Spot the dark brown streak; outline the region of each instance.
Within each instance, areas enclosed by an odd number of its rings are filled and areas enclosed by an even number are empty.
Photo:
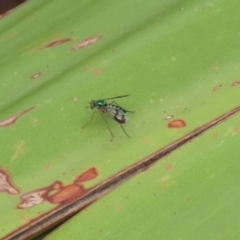
[[[62,222],[71,216],[72,216],[91,203],[102,197],[127,180],[131,178],[138,173],[145,170],[164,157],[170,153],[184,145],[186,143],[192,140],[223,121],[240,111],[240,105],[234,109],[221,116],[197,129],[176,141],[161,149],[157,151],[143,159],[124,170],[104,181],[93,188],[87,194],[81,198],[70,204],[61,208],[57,208],[41,217],[37,219],[33,220],[28,224],[22,227],[8,235],[3,240],[9,239],[14,240],[27,239],[34,235],[47,229],[51,226],[52,227],[60,222]]]

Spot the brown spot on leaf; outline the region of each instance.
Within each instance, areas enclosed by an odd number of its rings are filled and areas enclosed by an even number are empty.
[[[240,81],[236,81],[232,83],[231,86],[238,86],[240,83]]]
[[[81,185],[77,185],[73,184],[62,188],[59,192],[48,198],[49,202],[53,203],[54,204],[64,204],[69,203],[77,199],[86,193],[88,191]]]
[[[77,103],[78,102],[78,98],[76,96],[73,100],[74,103]]]
[[[18,205],[18,208],[22,209],[31,207],[39,204],[43,202],[47,197],[47,196],[50,192],[54,190],[59,189],[62,187],[62,183],[60,182],[56,182],[54,183],[48,187],[47,187],[33,191],[30,192],[21,196],[21,201]]]
[[[98,175],[96,168],[93,167],[86,171],[76,178],[75,183],[79,183],[95,179]]]
[[[169,164],[164,168],[168,171],[173,169],[173,165],[172,164]]]
[[[98,75],[102,73],[102,70],[100,69],[96,69],[92,72],[96,75]]]
[[[15,115],[14,116],[4,120],[0,121],[0,127],[6,127],[10,125],[15,123],[18,119],[19,118],[30,111],[34,109],[36,107],[32,107],[19,113]]]
[[[4,192],[10,194],[19,194],[19,190],[14,186],[10,178],[10,176],[7,172],[0,168],[0,192]]]
[[[185,121],[181,120],[182,119],[179,119],[171,121],[168,125],[169,128],[181,128],[186,126],[186,125]]]
[[[221,87],[222,89],[222,86],[224,85],[220,84],[213,88],[213,91],[216,91],[220,89]]]
[[[77,50],[83,48],[84,48],[93,44],[97,42],[101,37],[102,36],[98,36],[98,37],[89,38],[77,44],[72,47],[72,50]]]
[[[28,193],[23,195],[21,198],[21,202],[18,204],[18,208],[22,209],[23,208],[27,208],[40,204],[45,201],[47,201],[53,204],[66,204],[71,202],[79,198],[83,195],[89,191],[89,189],[85,189],[82,184],[78,184],[82,182],[91,180],[97,177],[98,175],[96,168],[93,167],[83,173],[77,177],[75,181],[73,183],[66,186],[63,186],[62,182],[58,181],[55,182],[51,185]]]
[[[171,121],[168,125],[169,128],[181,128],[186,126],[186,122],[181,119],[178,119]]]
[[[41,76],[41,72],[40,72],[33,74],[31,77],[31,79],[35,79],[40,77]]]
[[[69,38],[63,38],[65,39],[60,39],[49,43],[44,46],[45,48],[56,47],[67,42],[71,41],[73,39]]]
[[[18,205],[18,208],[21,209],[27,208],[37,205],[41,203],[45,200],[44,197],[44,196],[46,193],[46,191],[42,190],[43,191],[38,190],[40,191],[31,192],[26,194],[21,197],[21,201]]]

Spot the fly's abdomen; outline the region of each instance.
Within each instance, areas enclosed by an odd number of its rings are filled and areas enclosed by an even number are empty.
[[[126,115],[122,115],[118,114],[119,115],[115,115],[114,118],[116,121],[122,124],[123,124],[127,123],[128,119]]]

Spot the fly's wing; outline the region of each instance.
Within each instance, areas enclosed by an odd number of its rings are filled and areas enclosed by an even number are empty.
[[[107,106],[104,110],[105,114],[106,113],[116,121],[121,124],[127,123],[128,119],[126,115],[126,111],[123,109],[113,105],[111,106]]]

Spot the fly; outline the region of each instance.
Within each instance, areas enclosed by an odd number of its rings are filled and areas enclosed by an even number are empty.
[[[91,110],[92,109],[94,109],[99,110],[92,113],[91,118],[82,128],[86,127],[92,120],[93,118],[93,114],[97,112],[99,112],[100,113],[108,128],[112,136],[113,137],[114,137],[112,132],[108,124],[103,115],[103,114],[107,114],[108,115],[114,120],[119,123],[120,126],[125,134],[130,138],[130,137],[125,130],[122,125],[123,124],[127,123],[128,119],[127,115],[125,114],[128,112],[134,113],[133,111],[129,111],[123,108],[114,101],[113,100],[110,104],[106,102],[106,100],[110,100],[126,97],[131,95],[129,94],[127,95],[117,96],[115,97],[103,99],[95,100],[91,100],[93,101],[89,102]]]

